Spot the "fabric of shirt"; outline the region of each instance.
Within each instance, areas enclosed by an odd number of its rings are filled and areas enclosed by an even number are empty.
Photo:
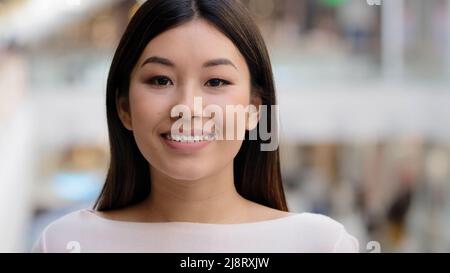
[[[292,213],[281,218],[255,222],[232,224],[220,224],[185,222],[133,222],[108,219],[100,216],[90,209],[82,209],[66,215],[54,221],[46,227],[33,247],[31,252],[120,252],[197,253],[284,253],[319,252],[359,252],[359,242],[347,232],[343,225],[329,217],[320,214],[306,213]]]

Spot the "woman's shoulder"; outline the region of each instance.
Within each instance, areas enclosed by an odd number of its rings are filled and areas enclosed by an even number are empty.
[[[291,241],[295,245],[299,246],[301,251],[312,252],[359,252],[359,244],[357,239],[348,233],[343,224],[326,215],[307,212],[288,212],[275,209],[256,204],[252,213],[258,214],[262,217],[272,219],[259,222],[261,230],[266,230],[268,224],[276,228],[281,228],[282,230],[278,230],[276,237],[281,240]]]
[[[79,228],[80,227],[80,223],[88,223],[96,213],[92,210],[87,208],[83,208],[83,209],[76,210],[65,214],[54,220],[47,225],[45,229],[47,231],[49,231],[57,229],[59,230],[64,229]]]
[[[43,230],[40,235],[40,236],[33,246],[31,252],[46,252],[51,250],[52,246],[48,242],[75,242],[86,232],[95,230],[96,226],[96,222],[94,218],[94,211],[86,208],[84,209],[80,209],[66,214],[49,223]],[[69,243],[66,247],[70,247]]]
[[[334,219],[329,216],[323,214],[307,212],[302,212],[298,213],[293,213],[293,216],[296,216],[299,221],[300,221],[302,225],[313,228],[316,228],[328,230],[338,230],[342,228],[343,226],[341,223]]]
[[[293,226],[303,243],[310,241],[318,249],[326,249],[332,252],[359,252],[359,241],[347,231],[343,224],[328,216],[321,214],[305,212],[301,213],[296,213],[291,218]]]
[[[290,225],[293,223],[295,225],[305,229],[310,229],[315,230],[319,232],[339,232],[343,229],[343,225],[337,221],[328,216],[321,214],[306,212],[292,212],[284,211],[267,207],[262,205],[256,204],[255,208],[252,210],[251,214],[260,218],[260,219],[279,220],[287,220]],[[290,219],[293,222],[289,222]]]

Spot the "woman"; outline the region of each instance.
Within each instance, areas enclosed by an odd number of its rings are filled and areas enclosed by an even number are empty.
[[[117,49],[111,66],[107,87],[107,113],[111,153],[110,167],[105,184],[94,208],[77,211],[60,218],[48,226],[35,246],[33,251],[50,252],[78,251],[86,252],[309,252],[358,251],[358,242],[337,222],[325,216],[307,213],[288,213],[281,180],[278,149],[261,149],[268,139],[250,139],[250,132],[261,132],[261,126],[275,130],[277,126],[272,107],[258,107],[276,105],[275,92],[270,61],[265,44],[249,13],[238,0],[148,0],[139,9],[130,22]],[[245,121],[230,122],[227,107],[236,105],[259,110],[256,115],[246,112]],[[213,115],[197,108],[214,104],[216,111]],[[184,111],[173,110],[178,106],[184,106]],[[198,126],[213,121],[213,126]],[[218,115],[222,110],[227,118]],[[182,127],[175,126],[181,120]]]

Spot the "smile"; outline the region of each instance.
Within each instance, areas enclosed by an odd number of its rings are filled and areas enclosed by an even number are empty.
[[[212,133],[213,134],[191,134],[191,136],[179,134],[173,135],[170,133],[165,133],[160,135],[163,143],[171,150],[179,153],[186,154],[190,154],[199,151],[203,149],[216,140],[216,134]]]
[[[176,142],[189,143],[195,143],[207,141],[212,141],[216,139],[216,135],[215,134],[197,135],[190,136],[182,135],[172,135],[169,133],[165,134],[161,134],[161,136],[167,140]]]

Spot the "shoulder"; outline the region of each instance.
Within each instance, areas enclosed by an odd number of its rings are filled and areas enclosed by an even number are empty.
[[[95,214],[92,210],[88,209],[81,209],[69,213],[55,220],[48,225],[45,230],[48,232],[56,231],[72,230],[76,230],[81,229],[79,228],[84,226],[79,224],[86,224],[91,223]]]
[[[310,213],[296,213],[277,210],[259,204],[253,203],[253,208],[252,215],[259,215],[259,218],[274,219],[274,223],[281,223],[283,230],[280,234],[281,238],[292,242],[296,245],[295,250],[303,252],[359,252],[359,242],[354,236],[350,235],[342,224],[328,216],[322,214]]]
[[[40,236],[33,246],[31,252],[57,252],[70,250],[71,246],[75,244],[80,239],[90,232],[94,231],[97,225],[95,219],[94,214],[95,213],[88,209],[81,209],[67,214],[53,221],[45,227]]]
[[[294,228],[297,235],[302,244],[306,246],[310,245],[311,252],[359,252],[359,245],[358,241],[354,236],[350,235],[342,224],[326,215],[311,213],[296,213],[291,216],[292,224],[291,226]]]

